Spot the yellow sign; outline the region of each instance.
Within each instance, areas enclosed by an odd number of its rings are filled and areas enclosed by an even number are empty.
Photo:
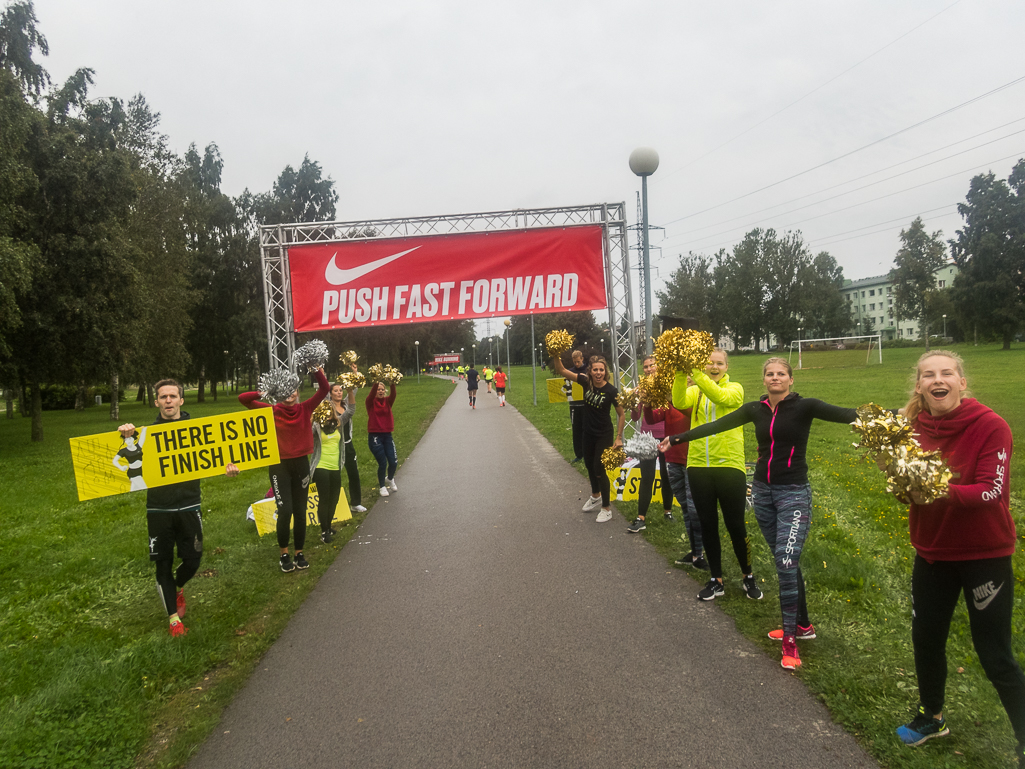
[[[277,519],[276,502],[274,498],[268,498],[255,503],[251,506],[259,537],[276,531],[276,523]],[[319,526],[318,510],[319,504],[319,496],[316,484],[310,483],[306,514],[308,526]],[[352,517],[345,489],[342,487],[334,515],[333,520],[340,521],[348,520]],[[290,523],[294,526],[294,518]]]
[[[570,381],[562,378],[546,379],[549,399],[549,403],[557,403],[571,401],[583,402],[583,389],[579,383]]]
[[[641,468],[636,467],[621,467],[613,471],[608,471],[610,482],[610,491],[612,498],[616,501],[630,501],[638,499],[641,482]],[[661,469],[656,463],[656,468],[653,486],[652,499],[661,499],[662,489]],[[679,506],[674,494],[671,494],[673,506]]]
[[[122,439],[117,431],[70,439],[72,458],[80,501],[224,474],[227,464],[233,463],[243,470],[276,464],[280,461],[272,409],[264,408],[209,417],[168,422],[138,428],[136,437]]]

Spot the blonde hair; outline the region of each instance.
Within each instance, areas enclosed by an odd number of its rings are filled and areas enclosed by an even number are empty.
[[[793,379],[793,370],[791,364],[786,360],[780,357],[771,357],[763,363],[762,374],[764,378],[767,368],[772,364],[778,364],[784,366],[789,376]]]
[[[910,392],[909,399],[903,410],[903,414],[908,421],[914,423],[921,411],[928,411],[924,396],[916,391],[916,387],[921,375],[921,367],[924,361],[932,357],[945,357],[953,361],[958,374],[962,378],[966,378],[964,368],[964,360],[955,352],[944,350],[932,350],[921,355],[914,368],[910,382]],[[966,398],[971,395],[970,391],[966,389],[961,395]]]
[[[728,353],[725,349],[718,347],[713,349],[712,353],[719,353],[723,355],[725,362],[728,367],[729,364],[729,358]]]

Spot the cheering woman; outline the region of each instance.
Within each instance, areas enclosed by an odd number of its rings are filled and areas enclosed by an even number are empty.
[[[334,384],[331,388],[330,399],[332,407],[340,425],[342,462],[345,468],[349,484],[349,499],[352,513],[365,513],[367,508],[362,505],[361,485],[355,448],[352,439],[353,418],[355,406],[355,388],[349,389],[347,393],[345,387],[339,384]],[[350,367],[354,372],[358,372],[358,368],[354,362]]]
[[[667,439],[666,444],[696,440],[754,422],[758,446],[758,455],[752,492],[756,518],[769,547],[773,550],[778,577],[783,628],[769,633],[769,637],[782,642],[782,667],[795,670],[801,663],[795,639],[814,639],[815,631],[808,617],[804,583],[799,561],[810,523],[811,495],[806,458],[806,450],[812,423],[814,419],[849,424],[858,417],[854,409],[838,407],[791,392],[793,376],[791,365],[783,358],[769,358],[763,366],[763,383],[767,392],[760,400],[746,403],[726,416]]]
[[[750,540],[746,532],[744,519],[747,491],[743,430],[738,427],[704,439],[690,441],[687,461],[689,486],[699,519],[706,559],[712,577],[698,595],[699,600],[711,601],[724,595],[717,507],[721,507],[723,520],[731,539],[735,555],[744,575],[743,586],[746,597],[757,600],[764,597],[754,578],[751,562]],[[689,374],[695,384],[688,388],[686,373],[677,372],[672,391],[672,403],[680,412],[692,408],[692,425],[700,426],[729,414],[744,402],[744,390],[741,384],[730,381],[728,374],[728,357],[724,350],[716,349],[711,354],[704,370],[695,369]]]
[[[1012,649],[1012,619],[1015,579],[1011,564],[1017,537],[1009,503],[1009,472],[1013,436],[1007,423],[988,407],[969,397],[962,359],[952,352],[934,351],[923,355],[917,363],[915,385],[904,414],[915,428],[916,437],[924,450],[939,450],[953,474],[946,497],[926,505],[914,492],[908,516],[911,542],[916,551],[912,577],[912,638],[920,700],[914,719],[896,729],[901,742],[913,746],[949,733],[943,715],[947,666],[945,648],[952,617],[960,596],[964,595],[974,648],[1008,715],[1016,737],[1019,765],[1025,768],[1025,678]]]
[[[558,375],[580,384],[584,392],[583,423],[583,455],[591,486],[591,496],[582,508],[585,513],[601,507],[595,522],[600,523],[611,520],[610,491],[609,479],[601,460],[602,454],[607,448],[621,446],[625,420],[624,408],[618,403],[618,389],[607,381],[607,365],[604,356],[592,355],[586,373],[574,374],[565,367],[559,356],[553,356],[553,368]],[[614,434],[609,416],[613,406],[617,414],[617,426]]]
[[[310,475],[309,454],[315,449],[311,423],[312,413],[328,394],[329,386],[322,367],[313,372],[319,389],[310,399],[300,403],[298,388],[284,400],[272,405],[279,450],[279,463],[269,467],[270,480],[277,507],[277,535],[280,552],[279,567],[285,573],[310,566],[303,555],[307,521],[306,513]],[[246,392],[238,396],[241,403],[249,409],[265,408],[271,405],[259,400],[260,392]],[[288,548],[293,517],[294,524],[295,560],[291,561]]]
[[[385,497],[398,490],[394,477],[397,469],[397,455],[392,434],[394,427],[392,408],[397,395],[396,387],[393,383],[390,388],[390,394],[386,396],[384,382],[371,385],[366,401],[368,416],[368,445],[378,464],[378,483],[380,496]]]
[[[641,476],[638,497],[638,516],[626,530],[631,533],[637,533],[646,529],[646,517],[652,498],[657,465],[660,471],[660,482],[664,521],[673,522],[672,509],[673,491],[670,485],[666,455],[661,449],[656,457],[640,461]],[[653,409],[643,401],[632,410],[631,416],[634,421],[641,419],[640,431],[648,433],[660,441],[665,438],[666,409]],[[657,363],[654,356],[646,356],[643,361],[642,368],[644,376],[654,376],[657,371]]]

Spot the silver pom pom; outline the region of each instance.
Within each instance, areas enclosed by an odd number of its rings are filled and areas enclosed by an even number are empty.
[[[296,371],[305,373],[312,372],[326,364],[329,354],[327,345],[322,340],[312,340],[296,350],[293,354],[293,367]]]
[[[624,449],[626,454],[639,460],[650,460],[657,456],[660,441],[651,434],[646,432],[639,432],[625,442]]]
[[[299,388],[300,381],[299,377],[287,369],[279,368],[262,374],[258,381],[258,389],[264,402],[275,404],[286,399]]]

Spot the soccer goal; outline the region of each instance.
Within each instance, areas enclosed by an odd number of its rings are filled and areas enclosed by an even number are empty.
[[[868,365],[872,363],[873,351],[877,355],[879,365],[882,361],[881,334],[812,339],[799,339],[791,342],[788,360],[793,366],[793,356],[796,349],[796,368],[801,369],[805,360],[816,367],[835,367]],[[865,353],[864,361],[861,358],[861,353],[864,349]]]

